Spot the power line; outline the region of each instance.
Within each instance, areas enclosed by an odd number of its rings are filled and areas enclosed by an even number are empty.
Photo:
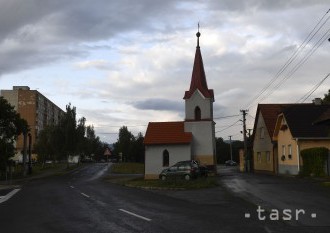
[[[330,73],[327,75],[318,83],[308,92],[302,97],[298,100],[295,102],[300,102],[301,100],[301,103],[305,102],[320,86],[330,75]]]
[[[271,95],[283,84],[289,79],[293,76],[293,75],[314,53],[320,46],[330,35],[328,34],[330,31],[330,29],[325,33],[323,35],[313,47],[307,55],[297,64],[296,65],[277,85],[271,89],[272,90],[259,101],[263,101],[266,98]]]
[[[227,129],[232,127],[238,123],[239,122],[241,121],[239,120],[236,121],[236,122],[232,124],[221,130],[214,132],[217,133],[227,130]]]
[[[255,96],[247,105],[247,108],[250,108],[253,104],[261,95],[265,93],[265,92],[280,76],[297,57],[299,54],[315,36],[328,20],[329,20],[330,16],[325,20],[321,26],[318,25],[323,21],[323,20],[325,16],[329,13],[330,9],[321,17],[321,18],[317,23],[312,30],[305,39],[300,45],[294,52],[291,56],[285,63],[272,79],[266,85],[260,92],[260,93]],[[301,66],[304,62],[298,67],[296,66],[297,68],[292,74]],[[264,96],[261,101],[267,97]],[[269,96],[270,94],[266,95]],[[274,89],[275,88],[271,89],[274,90]]]
[[[241,115],[237,114],[235,115],[225,116],[215,117],[212,119],[222,119],[234,117],[239,116]]]

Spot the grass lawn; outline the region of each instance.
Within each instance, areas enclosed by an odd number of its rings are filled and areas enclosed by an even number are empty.
[[[179,190],[192,189],[198,189],[209,188],[218,186],[217,179],[216,177],[199,178],[187,181],[181,178],[171,179],[163,181],[161,180],[146,180],[141,176],[138,177],[134,174],[139,174],[144,175],[144,164],[138,163],[118,163],[112,165],[111,173],[104,179],[109,182],[127,186],[134,187],[150,189],[175,189]]]
[[[156,188],[163,189],[183,189],[181,190],[190,189],[198,189],[209,188],[218,186],[217,179],[216,177],[208,177],[206,178],[201,178],[190,180],[188,181],[180,178],[167,180],[166,181],[158,180],[145,180],[142,178],[137,179],[129,180],[125,182],[125,185],[128,186],[147,188],[154,189],[152,188],[158,189]]]
[[[67,167],[67,163],[60,163],[46,164],[36,163],[32,165],[32,173],[30,176],[28,173],[26,177],[23,176],[23,165],[21,164],[17,164],[14,168],[13,166],[13,171],[12,175],[8,174],[8,179],[20,179],[28,177],[33,177],[41,175],[57,175],[66,174],[64,173],[75,168],[79,165],[75,164],[70,164],[69,168]],[[4,174],[1,178],[1,180],[5,180]]]
[[[322,185],[326,187],[330,187],[330,181],[325,181],[327,182],[323,182]]]
[[[144,174],[144,164],[140,163],[116,163],[118,164],[113,164],[111,170],[112,173],[121,174]]]

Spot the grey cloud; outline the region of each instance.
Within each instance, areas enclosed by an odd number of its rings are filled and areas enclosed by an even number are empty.
[[[254,11],[258,9],[265,10],[283,10],[294,7],[297,8],[301,8],[310,5],[324,4],[327,1],[323,0],[317,0],[313,1],[307,0],[278,0],[274,1],[256,0],[232,1],[234,0],[224,0],[220,1],[209,1],[213,9],[217,9],[225,11]]]
[[[183,112],[184,110],[184,105],[183,101],[175,101],[164,99],[154,98],[156,99],[148,99],[141,101],[131,102],[130,104],[136,108],[142,110],[153,110],[166,111]]]
[[[15,72],[24,69],[33,68],[44,63],[52,63],[60,59],[67,59],[73,56],[83,53],[89,53],[90,49],[80,43],[85,43],[106,40],[114,36],[130,30],[147,31],[159,30],[155,25],[156,22],[161,22],[175,13],[175,1],[160,1],[156,2],[151,0],[137,1],[129,0],[115,1],[101,0],[92,2],[87,0],[72,1],[32,0],[12,0],[8,1],[0,0],[0,20],[1,24],[0,31],[0,53],[1,59],[0,76],[6,73]],[[8,48],[8,41],[13,47]]]

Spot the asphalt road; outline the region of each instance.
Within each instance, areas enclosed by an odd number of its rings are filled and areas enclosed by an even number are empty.
[[[274,212],[273,218],[277,212],[280,219],[285,218],[285,223],[295,227],[297,233],[299,229],[309,232],[319,231],[322,232],[330,232],[330,187],[325,187],[320,184],[325,181],[319,179],[277,176],[261,174],[245,173],[238,173],[236,167],[222,167],[220,174],[221,183],[234,195],[242,198],[258,206],[266,212],[260,214],[261,217],[271,218],[270,214]]]
[[[39,233],[56,232],[89,232],[157,232],[231,232],[325,232],[323,228],[306,228],[302,226],[294,226],[282,221],[258,220],[256,210],[256,205],[249,200],[247,201],[229,191],[221,185],[216,188],[193,191],[184,191],[144,190],[116,185],[102,180],[102,176],[108,172],[109,164],[92,164],[62,176],[35,180],[24,184],[16,194],[8,200],[0,204],[0,233],[23,232]],[[245,213],[250,213],[251,217],[247,219]]]

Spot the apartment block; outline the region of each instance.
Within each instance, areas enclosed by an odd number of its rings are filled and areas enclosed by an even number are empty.
[[[61,116],[65,112],[43,95],[36,90],[32,90],[27,86],[14,86],[12,90],[1,90],[1,94],[15,109],[19,113],[21,117],[27,121],[29,126],[32,140],[32,146],[36,142],[39,132],[47,126],[47,125],[58,124]],[[23,137],[21,134],[18,138],[16,145],[18,155],[23,149]]]

